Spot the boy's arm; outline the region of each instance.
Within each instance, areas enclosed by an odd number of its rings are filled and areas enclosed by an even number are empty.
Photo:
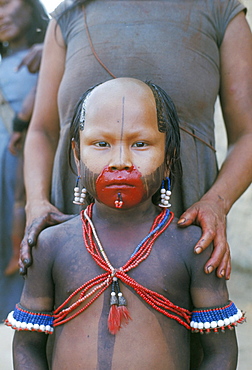
[[[200,366],[198,370],[211,370],[215,369],[222,370],[233,370],[237,369],[237,361],[238,351],[235,330],[231,330],[227,329],[224,334],[223,332],[216,334],[217,333],[203,334],[194,334],[196,335],[200,335],[200,341],[202,345],[204,353],[203,361]]]
[[[13,324],[14,329],[17,324],[20,328],[18,321],[22,322],[21,329],[17,330],[14,336],[13,347],[13,354],[15,370],[22,369],[30,369],[34,370],[41,369],[46,370],[48,367],[46,353],[46,345],[49,333],[39,332],[41,329],[45,331],[51,326],[47,323],[40,321],[41,313],[46,313],[46,317],[51,321],[51,314],[54,304],[54,284],[52,278],[52,267],[54,259],[54,247],[45,241],[53,238],[43,236],[50,234],[46,229],[39,239],[38,247],[34,247],[33,263],[26,276],[23,290],[20,302],[15,308],[16,316],[11,317],[9,324]]]
[[[46,346],[48,335],[41,333],[30,331],[16,331],[14,336],[13,345],[13,362],[15,370],[47,370],[49,369],[46,356]]]
[[[204,272],[204,265],[211,253],[211,250],[207,250],[201,255],[192,256],[192,263],[190,267],[191,271],[191,294],[192,300],[195,310],[201,312],[202,309],[209,308],[219,308],[227,306],[229,302],[229,298],[225,279],[220,279],[214,274],[206,275]],[[192,334],[199,336],[204,352],[204,359],[199,369],[202,370],[214,369],[223,370],[235,370],[237,363],[237,353],[238,351],[235,331],[225,327],[223,332],[219,327],[217,333],[211,328],[209,333],[200,334],[198,333]],[[207,318],[199,321],[208,322],[215,321],[214,316],[211,319]],[[219,314],[220,310],[214,310],[213,314]]]

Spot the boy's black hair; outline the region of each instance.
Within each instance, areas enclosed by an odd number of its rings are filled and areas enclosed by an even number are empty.
[[[180,137],[179,120],[176,108],[170,96],[159,86],[149,81],[144,82],[150,87],[153,93],[155,99],[156,105],[157,114],[158,130],[163,133],[166,133],[165,150],[165,165],[169,172],[171,181],[173,183],[175,175],[180,177],[182,172],[182,167],[180,159]]]
[[[39,43],[43,43],[45,35],[49,20],[49,16],[47,12],[42,4],[39,0],[22,0],[24,4],[27,4],[32,10],[31,14],[30,25],[27,30],[26,35],[26,39],[29,48],[34,44]],[[4,56],[8,49],[8,44],[0,42],[0,55]]]
[[[157,113],[158,130],[163,133],[166,133],[165,150],[165,166],[168,170],[170,174],[171,184],[173,184],[175,177],[178,178],[182,175],[182,170],[180,158],[180,139],[179,120],[175,106],[169,95],[161,88],[157,85],[149,81],[146,82],[152,91],[155,98]],[[84,128],[85,122],[85,112],[83,112],[83,103],[87,97],[100,83],[88,89],[80,98],[76,106],[70,128],[70,143],[73,139],[79,147],[80,138],[79,134],[80,128],[80,123]],[[72,165],[72,155],[71,144],[69,147],[69,163],[73,172],[76,173]],[[156,205],[156,193],[153,197],[153,201]],[[84,121],[81,123],[79,119],[84,116]]]

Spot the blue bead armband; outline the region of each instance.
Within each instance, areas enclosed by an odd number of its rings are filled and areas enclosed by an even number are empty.
[[[212,331],[217,332],[220,330],[224,332],[226,328],[231,329],[239,323],[242,323],[245,319],[244,313],[236,307],[236,305],[231,301],[229,301],[226,306],[222,307],[209,308],[205,309],[198,309],[193,310],[190,324],[192,333],[193,332],[208,333]]]
[[[48,312],[43,312],[29,311],[24,308],[19,304],[17,304],[14,311],[10,312],[6,320],[5,321],[5,325],[9,326],[16,330],[22,330],[42,332],[46,334],[52,334],[54,329],[53,328],[53,318],[52,313]]]

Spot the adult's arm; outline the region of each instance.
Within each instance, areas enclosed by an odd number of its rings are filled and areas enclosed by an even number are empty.
[[[17,72],[23,67],[26,66],[30,73],[37,73],[39,70],[44,46],[43,42],[32,46],[16,68]],[[26,122],[30,122],[33,110],[36,92],[36,87],[33,87],[25,99],[20,111],[17,115],[19,119]],[[22,130],[17,131],[13,130],[15,131],[12,133],[8,148],[10,152],[14,155],[18,154],[18,153],[22,148],[24,142],[24,138],[27,130],[20,131]]]
[[[205,272],[210,273],[217,267],[217,276],[229,278],[231,270],[229,246],[226,237],[226,217],[233,204],[243,193],[252,181],[252,35],[244,14],[242,11],[232,20],[228,26],[220,49],[221,71],[220,99],[228,140],[228,153],[215,182],[208,192],[196,203],[182,214],[178,224],[183,227],[193,223],[200,225],[203,231],[202,237],[195,247],[195,253],[201,253],[213,241],[214,250],[210,258],[205,265]]]
[[[36,92],[36,86],[34,86],[30,91],[24,100],[21,109],[17,114],[17,117],[23,121],[28,123],[30,122],[33,110]],[[10,139],[8,147],[9,151],[14,155],[18,154],[18,152],[22,149],[24,142],[25,135],[27,131],[27,127],[17,129],[16,131],[14,126],[13,131],[13,132]]]
[[[64,222],[69,216],[64,215],[55,207],[49,201],[51,186],[53,164],[59,136],[59,119],[57,101],[57,96],[59,87],[64,71],[66,49],[61,32],[59,27],[56,27],[56,21],[52,19],[48,27],[45,39],[42,60],[33,114],[27,135],[24,152],[25,160],[24,170],[27,199],[26,209],[27,223],[25,235],[22,244],[20,259],[20,273],[26,273],[26,269],[31,263],[31,248],[36,242],[38,234],[46,227],[60,222]]]

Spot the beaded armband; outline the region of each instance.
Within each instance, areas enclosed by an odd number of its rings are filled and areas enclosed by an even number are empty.
[[[46,334],[52,334],[54,329],[53,328],[53,318],[52,313],[48,312],[43,312],[29,311],[24,308],[19,304],[17,304],[14,311],[10,312],[6,320],[5,321],[5,325],[9,326],[16,330],[20,330],[33,331],[42,332]]]
[[[245,322],[245,314],[240,310],[236,306],[232,301],[229,301],[226,306],[222,307],[218,307],[206,309],[198,309],[193,310],[191,320],[190,327],[191,325],[191,331],[195,333],[199,332],[203,334],[204,333],[223,331],[223,332],[227,329],[231,329],[239,323]]]
[[[27,129],[28,129],[29,123],[29,121],[25,121],[19,118],[17,114],[14,117],[12,122],[13,126],[13,131],[18,132],[22,132]]]

